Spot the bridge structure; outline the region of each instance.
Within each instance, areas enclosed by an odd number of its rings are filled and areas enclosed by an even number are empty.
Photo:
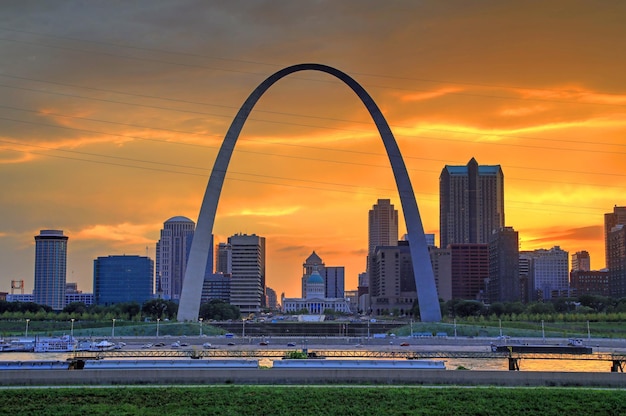
[[[480,351],[433,351],[388,350],[349,349],[321,349],[317,350],[303,350],[313,359],[330,359],[343,358],[366,359],[406,359],[410,360],[427,359],[485,359],[490,360],[507,359],[510,371],[520,371],[519,362],[524,359],[529,360],[566,360],[605,361],[611,363],[611,372],[622,372],[626,363],[626,354],[622,353],[567,354],[559,353],[519,353]],[[76,352],[71,360],[97,360],[111,358],[129,358],[142,359],[165,358],[188,358],[201,359],[224,358],[257,358],[282,359],[296,349],[197,349],[124,350],[116,350],[96,352]]]
[[[441,322],[441,314],[436,285],[422,223],[414,193],[405,163],[393,134],[382,112],[367,91],[355,80],[344,72],[329,66],[313,63],[304,63],[284,68],[271,75],[260,84],[256,88],[245,101],[234,118],[217,155],[203,199],[192,243],[185,273],[177,317],[177,321],[197,321],[199,312],[203,280],[210,246],[217,207],[230,159],[240,133],[250,113],[258,101],[269,88],[278,81],[291,74],[302,71],[319,71],[333,76],[348,86],[357,96],[365,106],[377,128],[388,156],[396,183],[405,220],[421,318],[423,322]]]

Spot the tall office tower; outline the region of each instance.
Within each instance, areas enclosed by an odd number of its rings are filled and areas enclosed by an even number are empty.
[[[499,302],[515,302],[521,300],[521,289],[519,275],[519,241],[518,232],[511,227],[504,227],[492,233],[492,238],[489,244],[489,272],[488,299],[490,303]]]
[[[529,268],[532,281],[532,286],[534,290],[530,300],[547,300],[552,298],[565,297],[569,296],[569,274],[568,270],[569,266],[569,253],[556,246],[548,250],[542,249],[520,252],[520,258],[524,257],[530,260],[530,264]]]
[[[378,199],[377,203],[373,207],[369,212],[368,243],[368,253],[374,253],[377,246],[393,246],[397,245],[398,239],[398,211],[394,209],[394,205],[390,203],[390,199]]]
[[[344,298],[345,282],[345,267],[341,266],[329,266],[325,267],[323,276],[325,283],[325,298]]]
[[[590,254],[586,251],[580,251],[572,254],[571,265],[571,271],[591,271],[590,264]]]
[[[228,238],[228,242],[231,247],[232,255],[231,304],[239,307],[242,313],[259,313],[261,308],[265,306],[265,238],[255,235],[237,234]]]
[[[378,246],[372,258],[372,265],[370,277],[370,305],[372,312],[376,315],[386,315],[394,313],[401,315],[409,313],[417,299],[417,294],[409,245],[408,241],[399,241],[398,245],[388,246]]]
[[[608,237],[608,244],[607,248],[608,258],[609,282],[611,296],[615,298],[626,297],[626,224],[617,224],[610,230]]]
[[[397,246],[398,242],[398,212],[391,203],[389,199],[378,199],[376,203],[369,212],[368,217],[368,252],[366,266],[368,275],[370,280],[369,287],[369,295],[370,299],[368,303],[372,304],[371,298],[372,294],[372,273],[371,271],[374,266],[376,247],[381,246]]]
[[[188,218],[181,216],[177,216],[166,220],[160,234],[160,239],[156,245],[156,284],[158,293],[167,299],[172,299],[176,300],[180,298],[186,266],[195,228],[195,223]],[[208,254],[205,276],[212,273],[213,265],[213,258],[212,252]]]
[[[325,265],[321,258],[313,251],[311,255],[307,258],[303,264],[303,274],[301,280],[301,294],[302,298],[306,297],[307,290],[306,285],[309,278],[313,271],[318,271],[322,277],[324,275]]]
[[[609,268],[609,235],[614,227],[620,224],[626,225],[626,206],[620,206],[615,205],[612,213],[605,213],[604,217],[605,237],[605,261],[606,259],[605,267]]]
[[[430,245],[429,249],[429,253],[435,279],[438,296],[445,301],[452,300],[451,266],[451,250],[448,248],[438,248]]]
[[[489,276],[489,249],[488,244],[450,244],[451,268],[452,299],[483,300],[485,296],[485,283]]]
[[[232,253],[230,245],[226,243],[218,243],[216,251],[216,265],[215,270],[216,272],[230,275],[232,271]]]
[[[491,237],[492,231],[504,227],[504,177],[500,165],[479,165],[473,157],[466,166],[454,166],[446,165],[443,169],[440,176],[440,247],[445,248],[450,244],[460,244],[473,243],[488,244]]]
[[[99,257],[94,260],[93,285],[94,295],[94,302],[99,305],[104,305],[108,306],[116,303],[135,302],[141,305],[151,299],[153,289],[154,261],[146,256],[128,255],[111,255],[107,257]]]
[[[67,245],[68,237],[63,235],[63,230],[41,230],[39,235],[35,236],[35,256],[34,289],[33,294],[35,303],[51,306],[55,310],[62,310],[65,306],[66,275],[67,259]]]

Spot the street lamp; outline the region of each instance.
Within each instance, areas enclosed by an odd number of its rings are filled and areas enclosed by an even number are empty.
[[[71,320],[71,338],[73,339],[74,322],[76,320],[73,318]]]
[[[244,317],[242,320],[242,338],[245,337],[245,323],[246,319]]]
[[[502,338],[502,322],[500,318],[499,320],[499,328],[500,338]]]
[[[114,318],[112,318],[112,330],[111,337],[114,338],[115,336],[115,323],[116,319]]]
[[[26,319],[25,337],[25,338],[28,337],[28,330],[30,319]]]
[[[545,333],[544,324],[544,320],[541,320],[542,333],[542,337],[545,342]]]
[[[159,326],[160,318],[157,318],[156,334],[157,339],[159,336]]]
[[[202,338],[203,334],[203,330],[202,326],[203,322],[203,318],[199,318],[200,324],[200,335]]]

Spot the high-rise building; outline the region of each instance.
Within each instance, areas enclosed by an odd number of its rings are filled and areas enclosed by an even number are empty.
[[[118,303],[135,302],[141,305],[152,297],[153,289],[154,261],[146,256],[128,255],[111,255],[107,257],[99,257],[94,260],[93,286],[94,292],[94,302],[99,305],[110,305]]]
[[[377,203],[373,207],[369,212],[368,233],[368,253],[373,253],[377,246],[393,246],[397,245],[398,239],[398,212],[391,203],[389,199],[378,199]]]
[[[67,259],[67,246],[68,236],[64,236],[62,230],[41,230],[39,235],[35,236],[35,256],[34,289],[33,294],[35,303],[51,306],[55,310],[62,310],[65,306],[66,275]]]
[[[375,294],[379,290],[383,282],[377,281],[375,286],[372,281],[373,275],[372,270],[375,265],[376,247],[381,246],[389,247],[398,245],[398,212],[389,199],[378,199],[376,204],[374,204],[368,215],[368,245],[367,268],[366,272],[369,279],[369,299],[368,304],[369,309],[373,309],[371,297],[373,296],[372,290],[376,285]],[[376,279],[382,278],[377,275]]]
[[[387,315],[395,313],[402,315],[409,313],[417,299],[417,294],[409,245],[408,241],[399,241],[398,245],[388,246],[377,246],[372,259],[372,265],[370,277],[370,305],[373,315]]]
[[[534,292],[530,297],[530,301],[537,300],[546,300],[561,297],[566,297],[570,295],[569,288],[569,274],[568,270],[569,266],[568,262],[569,252],[562,250],[558,245],[548,250],[546,249],[539,249],[532,251],[526,251],[520,252],[520,258],[528,259],[529,263],[528,268]],[[520,263],[520,272],[526,269],[526,265],[523,269]]]
[[[571,265],[571,271],[591,271],[590,262],[590,254],[586,251],[580,251],[572,254]]]
[[[276,292],[272,288],[268,287],[266,287],[267,307],[271,310],[277,310],[279,306],[278,304],[278,300]]]
[[[499,302],[516,302],[521,300],[521,288],[519,274],[519,241],[518,232],[511,227],[504,227],[492,233],[492,238],[489,244],[489,283],[487,288],[488,292],[488,299],[490,303]]]
[[[613,227],[609,233],[607,250],[608,254],[608,265],[610,292],[611,296],[615,298],[621,298],[626,296],[626,224],[618,224]]]
[[[604,217],[605,239],[605,251],[606,261],[605,266],[609,269],[609,235],[614,227],[621,224],[626,226],[626,206],[619,206],[615,205],[612,213],[605,213]]]
[[[226,243],[218,243],[216,251],[216,265],[215,270],[216,272],[230,275],[232,271],[232,253],[230,245]]]
[[[228,238],[232,253],[232,270],[230,303],[239,307],[242,313],[258,313],[265,304],[265,238],[256,235],[237,234]]]
[[[345,282],[345,267],[341,266],[329,266],[324,268],[325,294],[325,298],[344,298]]]
[[[448,246],[450,250],[452,299],[484,300],[485,296],[486,283],[489,276],[489,248],[488,244],[451,244]]]
[[[451,250],[448,248],[440,248],[433,246],[429,246],[429,253],[435,279],[438,296],[445,301],[448,301],[452,299],[451,265]]]
[[[156,245],[156,291],[159,296],[168,299],[179,300],[182,289],[182,285],[195,229],[195,223],[187,217],[181,216],[176,216],[165,221],[159,240]],[[207,262],[204,277],[210,276],[213,272],[213,247],[211,243],[207,258]]]
[[[440,247],[445,248],[450,244],[463,244],[472,243],[485,244],[489,243],[493,231],[504,227],[504,177],[500,165],[479,165],[473,157],[466,166],[454,166],[446,165],[443,169],[440,176]]]

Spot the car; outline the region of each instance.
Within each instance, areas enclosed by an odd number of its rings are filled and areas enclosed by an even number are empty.
[[[408,346],[411,345],[407,342],[403,342],[399,345],[404,347],[406,346]]]
[[[294,342],[290,342],[286,345],[289,347],[295,347],[296,345],[296,343]]]
[[[269,342],[267,341],[262,341],[258,344],[261,346],[265,346],[269,345]]]
[[[157,342],[159,343],[155,343],[154,346],[155,347],[164,347],[165,345],[165,343],[161,342]]]
[[[205,349],[209,349],[213,348],[211,343],[207,342],[205,343],[203,343],[203,348]]]
[[[228,342],[227,345],[230,346],[234,346],[235,344],[235,343],[231,341],[232,342]]]

